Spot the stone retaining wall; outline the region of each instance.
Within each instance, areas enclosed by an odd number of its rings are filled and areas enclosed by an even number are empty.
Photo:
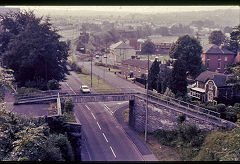
[[[209,117],[210,118],[205,117],[201,119],[196,116],[198,115],[195,115],[195,116],[171,109],[170,107],[167,107],[163,105],[159,105],[149,103],[148,108],[148,132],[154,132],[154,131],[159,129],[168,130],[172,130],[176,129],[177,125],[179,124],[178,120],[179,116],[184,114],[186,117],[186,121],[190,122],[196,125],[199,129],[210,130],[215,130],[222,126],[221,125],[220,123],[216,123],[216,121]],[[134,129],[140,132],[144,132],[145,131],[146,107],[146,102],[142,99],[135,97],[135,100],[130,101],[129,104],[129,122],[130,126],[134,127]]]

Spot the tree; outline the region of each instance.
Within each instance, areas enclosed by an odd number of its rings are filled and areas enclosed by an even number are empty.
[[[186,66],[183,60],[178,60],[174,62],[172,73],[171,75],[170,86],[171,91],[177,96],[175,97],[184,97],[186,95],[187,91],[187,81]]]
[[[149,82],[148,87],[148,89],[152,90],[153,89],[157,90],[157,83],[158,75],[160,70],[159,63],[156,58],[155,60],[152,64],[148,75],[148,84]]]
[[[158,76],[157,85],[157,90],[159,93],[163,93],[167,90],[166,89],[170,87],[170,83],[171,75],[170,77],[171,73],[171,69],[167,68],[163,69],[161,69]]]
[[[235,85],[232,87],[236,90],[240,90],[240,62],[232,64],[231,64],[227,66],[227,73],[229,74],[233,74],[233,77],[229,78],[227,81],[227,83],[232,83]]]
[[[47,81],[54,79],[58,81],[62,81],[65,77],[65,73],[67,73],[67,68],[66,68],[68,53],[69,48],[65,42],[59,40],[61,36],[57,34],[57,30],[53,28],[50,22],[49,18],[44,19],[35,17],[33,11],[28,12],[24,11],[18,13],[1,16],[1,22],[4,32],[0,34],[0,45],[2,45],[0,48],[1,52],[3,52],[3,60],[4,66],[13,70],[14,70],[14,76],[19,86],[36,87],[40,89],[47,89]]]
[[[209,39],[209,43],[213,44],[220,45],[224,42],[225,38],[225,35],[221,32],[223,31],[215,31],[211,32],[211,33],[208,39]]]
[[[172,59],[177,59],[177,61],[181,61],[182,64],[185,68],[185,73],[187,73],[194,78],[198,76],[201,73],[202,69],[202,58],[201,60],[202,47],[197,39],[189,36],[190,35],[185,35],[180,37],[179,37],[177,41],[171,47],[169,54]]]
[[[233,52],[236,53],[240,50],[240,23],[238,26],[233,28],[233,30],[230,34],[230,40],[228,46],[227,44],[227,49],[228,49]]]

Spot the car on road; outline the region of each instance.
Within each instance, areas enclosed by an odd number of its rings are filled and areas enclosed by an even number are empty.
[[[98,59],[99,57],[99,55],[94,56]]]
[[[84,93],[90,93],[91,92],[89,87],[86,85],[82,85],[80,88],[81,92]]]

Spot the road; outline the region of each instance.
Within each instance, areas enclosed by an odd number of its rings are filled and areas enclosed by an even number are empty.
[[[144,155],[147,154],[152,154],[147,148],[142,141],[138,140],[138,145],[141,145],[141,150],[139,150],[132,140],[122,127],[114,116],[116,110],[125,106],[128,107],[128,102],[107,102],[102,103],[100,102],[98,103],[83,103],[75,104],[74,111],[75,109],[75,115],[77,119],[82,125],[82,129],[84,133],[83,139],[82,158],[83,161],[137,161],[152,160],[157,158],[152,157],[147,159]],[[79,91],[79,86],[84,83],[74,72],[70,72],[70,75],[67,75],[67,81],[62,83],[61,84],[61,89],[75,94],[78,89]],[[145,154],[140,152],[144,152],[145,150]]]
[[[121,89],[123,91],[132,91],[145,92],[147,91],[143,88],[136,85],[129,81],[126,81],[126,80],[119,77],[115,74],[104,69],[102,69],[98,67],[93,64],[92,65],[92,71],[94,75],[98,76],[102,79],[108,84],[114,88],[117,89]],[[91,62],[83,62],[79,61],[78,63],[81,67],[82,66],[90,72],[91,68]]]

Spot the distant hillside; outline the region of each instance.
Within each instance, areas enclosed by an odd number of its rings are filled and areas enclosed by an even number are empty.
[[[20,10],[20,8],[9,8],[2,6],[0,6],[0,14],[5,14],[9,12],[19,12]]]

